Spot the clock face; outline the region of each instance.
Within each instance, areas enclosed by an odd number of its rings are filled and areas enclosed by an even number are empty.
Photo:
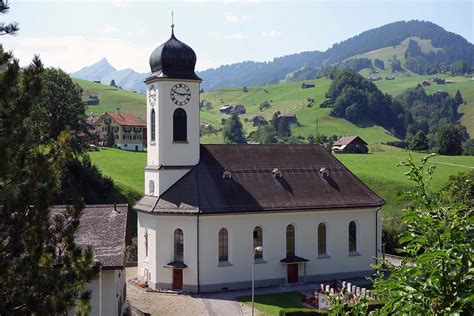
[[[151,85],[149,89],[148,94],[149,102],[151,106],[154,106],[156,101],[157,95],[156,89],[155,85]]]
[[[179,84],[174,85],[170,93],[171,100],[177,105],[181,106],[185,105],[190,101],[191,97],[191,91],[189,87],[184,84],[179,83]]]

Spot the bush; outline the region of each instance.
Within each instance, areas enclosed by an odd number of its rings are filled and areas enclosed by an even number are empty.
[[[400,246],[400,236],[407,231],[407,226],[404,224],[402,222],[399,215],[391,218],[390,220],[384,221],[384,224],[382,228],[382,241],[385,245],[385,253],[397,255],[401,255],[397,250]]]
[[[405,149],[408,147],[409,143],[407,141],[401,140],[399,141],[389,141],[384,143],[387,145],[392,146],[400,148]]]

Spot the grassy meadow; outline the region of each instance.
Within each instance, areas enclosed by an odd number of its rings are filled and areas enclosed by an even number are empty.
[[[391,150],[389,146],[383,146],[382,150],[388,149],[383,152],[377,152],[366,154],[340,154],[335,156],[373,190],[386,200],[386,205],[382,208],[383,218],[388,218],[398,213],[407,204],[406,198],[402,198],[397,194],[412,187],[412,183],[402,174],[407,170],[396,165],[407,158],[408,153],[403,151]],[[144,193],[144,169],[146,162],[146,152],[129,152],[116,149],[104,148],[99,151],[89,153],[93,162],[106,176],[110,176],[120,188],[139,194]],[[459,172],[466,172],[474,167],[474,156],[436,156],[430,160],[437,167],[432,184],[434,189],[439,190],[450,176]],[[423,155],[419,153],[413,153],[414,157],[419,161]]]

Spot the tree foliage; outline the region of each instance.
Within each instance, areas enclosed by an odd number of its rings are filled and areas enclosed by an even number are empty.
[[[427,137],[422,130],[419,130],[413,137],[410,142],[410,150],[417,151],[423,151],[428,149],[429,147],[429,141]]]
[[[428,164],[428,159],[432,156],[425,156],[420,165],[416,164],[410,154],[408,159],[399,165],[410,168],[406,173],[407,177],[416,184],[416,189],[407,193],[413,200],[413,204],[403,211],[402,220],[407,226],[407,230],[400,240],[402,246],[400,250],[404,256],[400,267],[394,266],[388,262],[384,262],[385,266],[390,272],[388,279],[384,280],[383,275],[379,274],[374,286],[377,297],[386,303],[380,313],[385,314],[432,315],[453,314],[472,311],[474,307],[474,290],[472,262],[472,241],[474,236],[472,208],[457,202],[445,204],[438,196],[430,191],[430,183],[435,167]]]
[[[239,143],[237,144],[245,143],[245,138],[243,130],[243,126],[241,122],[237,113],[233,113],[229,119],[227,119],[224,125],[223,130],[224,141],[227,143]]]
[[[440,154],[447,155],[460,155],[462,152],[462,144],[463,138],[459,127],[453,124],[444,124],[440,129],[438,133],[438,150]]]
[[[12,23],[0,23],[0,36],[7,35],[14,35],[19,31],[19,27],[18,23],[14,22]],[[0,0],[0,15],[8,13],[9,7],[5,1],[4,0]]]
[[[35,57],[30,66],[20,69],[18,61],[0,47],[0,241],[0,311],[4,314],[18,313],[23,314],[63,314],[76,300],[85,299],[89,296],[84,294],[85,286],[98,272],[98,267],[93,264],[92,249],[80,249],[74,242],[74,234],[77,230],[83,205],[81,200],[77,199],[64,212],[55,214],[50,211],[50,206],[59,189],[63,170],[68,161],[74,156],[70,133],[65,130],[59,131],[54,140],[43,135],[37,135],[36,116],[36,103],[44,91],[43,66],[39,58]]]

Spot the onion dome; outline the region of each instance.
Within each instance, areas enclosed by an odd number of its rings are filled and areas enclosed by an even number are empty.
[[[149,60],[152,73],[162,77],[181,79],[192,79],[201,80],[195,73],[195,66],[197,58],[195,53],[192,48],[187,45],[176,38],[174,34],[173,25],[172,27],[172,33],[170,39],[155,49],[152,53]]]

